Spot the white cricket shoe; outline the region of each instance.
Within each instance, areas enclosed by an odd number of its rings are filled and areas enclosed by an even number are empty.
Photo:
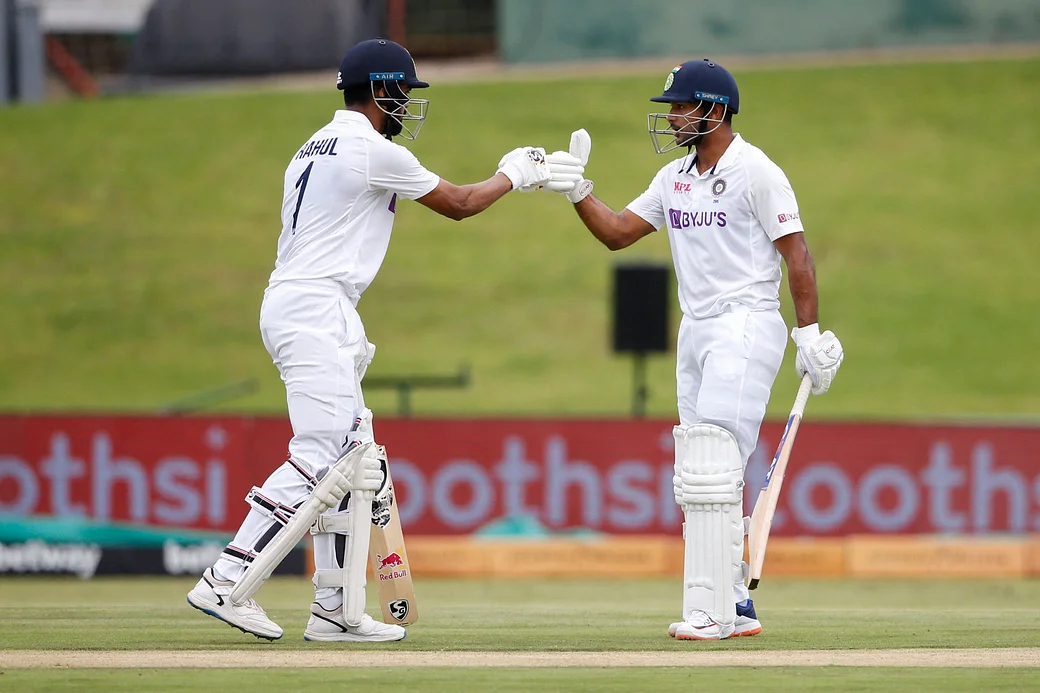
[[[187,595],[187,601],[191,606],[228,624],[246,633],[252,634],[259,638],[274,640],[282,637],[283,629],[266,616],[265,612],[252,598],[241,604],[236,604],[231,601],[230,594],[236,583],[229,580],[222,580],[215,577],[211,568],[207,568],[202,577]]]
[[[753,636],[762,632],[762,625],[757,619],[752,600],[749,599],[736,605],[737,617],[734,626],[734,631],[731,637],[748,636]],[[675,638],[678,627],[684,623],[680,621],[670,624],[668,630],[668,635]]]
[[[367,614],[363,614],[360,626],[356,627],[348,626],[343,619],[342,606],[332,611],[327,610],[315,601],[311,605],[311,615],[303,638],[308,641],[339,642],[381,642],[398,641],[406,638],[406,631],[403,627],[376,621]]]
[[[693,611],[684,622],[677,623],[674,636],[678,640],[720,640],[730,637],[734,631],[734,626],[723,626],[717,623],[702,611]]]

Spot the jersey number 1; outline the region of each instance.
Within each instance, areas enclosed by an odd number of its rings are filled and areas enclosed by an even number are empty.
[[[292,233],[295,234],[299,213],[309,177],[314,162],[312,161],[306,168],[296,183],[295,188],[299,189],[299,193],[297,202],[293,216]]]

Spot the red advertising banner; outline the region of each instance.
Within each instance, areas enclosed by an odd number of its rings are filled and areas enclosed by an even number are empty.
[[[550,531],[583,528],[618,534],[677,534],[681,520],[670,490],[673,460],[671,422],[615,420],[451,420],[383,419],[376,421],[377,439],[388,447],[405,529],[412,534],[466,534],[506,517],[531,516]],[[247,509],[242,498],[283,460],[291,430],[281,418],[218,417],[0,416],[0,519],[38,515],[233,532]],[[863,533],[1019,533],[1040,531],[1040,427],[939,426],[880,424],[835,424],[808,422],[800,429],[774,526],[777,535],[838,536]],[[781,423],[767,423],[747,469],[746,512],[750,511],[781,431]]]
[[[253,470],[246,465],[251,420],[239,417],[199,418],[121,417],[18,417],[0,417],[0,518],[36,515],[200,529],[233,531],[242,518],[242,499],[253,483]]]

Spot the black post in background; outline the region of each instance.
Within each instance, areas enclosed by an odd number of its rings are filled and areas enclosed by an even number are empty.
[[[24,0],[13,0],[13,11],[9,17],[11,33],[13,37],[14,49],[11,53],[13,64],[10,72],[13,77],[11,92],[14,98],[23,103],[41,102],[45,96],[45,58],[43,30],[41,24],[41,9],[35,2]]]
[[[633,417],[642,418],[646,413],[648,396],[646,356],[650,353],[661,353],[669,351],[669,297],[671,269],[666,265],[646,262],[622,264],[615,266],[613,300],[613,346],[616,353],[633,353]]]
[[[648,397],[648,393],[646,369],[646,352],[635,352],[634,358],[633,379],[633,408],[632,412],[634,418],[643,418],[646,413],[646,406]]]
[[[16,102],[35,102],[44,100],[46,88],[46,76],[43,33],[40,7],[33,0],[0,0],[0,105]]]
[[[0,107],[15,99],[11,86],[11,75],[12,63],[10,54],[14,43],[9,33],[9,20],[11,13],[10,0],[0,0]]]

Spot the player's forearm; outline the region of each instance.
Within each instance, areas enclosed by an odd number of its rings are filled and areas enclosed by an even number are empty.
[[[585,225],[597,239],[612,251],[622,249],[630,245],[635,239],[628,239],[625,227],[622,222],[621,215],[615,212],[608,206],[593,195],[589,195],[575,205],[575,210]]]
[[[485,210],[506,194],[512,190],[512,184],[506,176],[497,174],[491,178],[480,183],[458,186],[456,196],[453,200],[451,218],[455,220],[461,220],[475,215]]]
[[[787,261],[788,281],[795,310],[798,327],[804,327],[818,322],[818,296],[814,262],[810,253],[806,247],[804,253]]]

